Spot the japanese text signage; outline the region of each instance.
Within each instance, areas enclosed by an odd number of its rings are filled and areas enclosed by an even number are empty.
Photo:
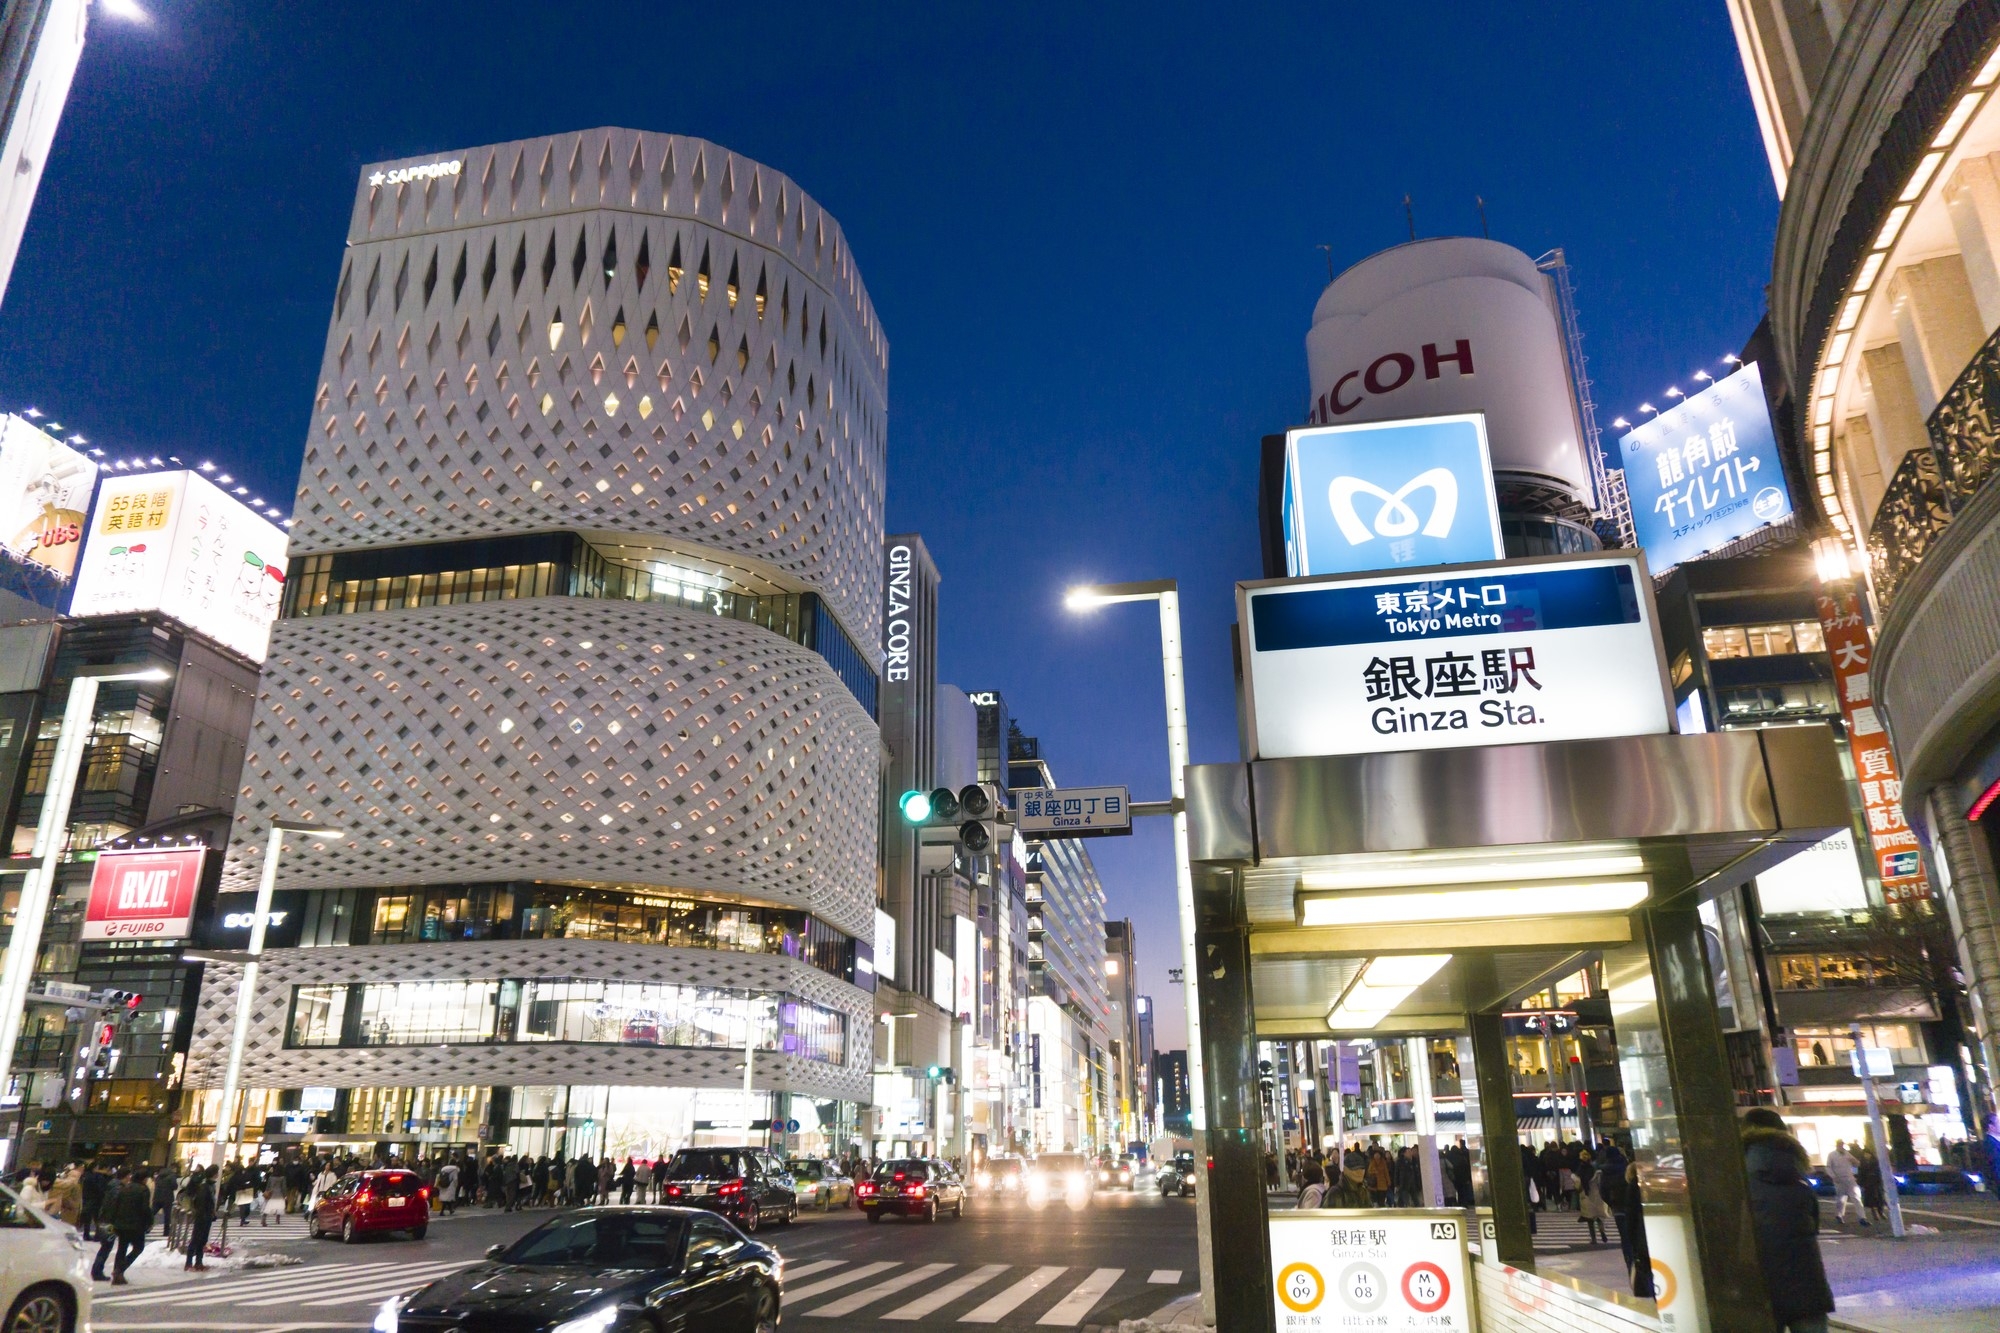
[[[110,477],[103,483],[80,566],[70,612],[76,616],[160,611],[258,662],[264,660],[271,627],[279,611],[285,578],[287,539],[285,532],[195,472],[169,472]]]
[[[1288,573],[1299,576],[1499,560],[1504,554],[1484,418],[1479,413],[1421,419],[1296,429],[1287,433],[1283,507]]]
[[[103,852],[95,862],[81,939],[86,940],[177,940],[189,937],[204,856],[202,848],[161,852]]]
[[[1248,626],[1250,715],[1255,758],[1271,758],[1461,747],[1670,732],[1672,715],[1647,575],[1637,555],[1545,558],[1400,576],[1277,581],[1239,586],[1241,624]]]
[[[1672,567],[1793,515],[1793,507],[1782,470],[1759,371],[1753,362],[1623,436],[1619,444],[1637,539],[1656,571]]]
[[[1857,593],[1850,587],[1823,590],[1817,601],[1818,613],[1848,736],[1850,752],[1863,803],[1874,861],[1886,900],[1892,907],[1929,901],[1930,892],[1914,831],[1909,828],[1903,812],[1900,774],[1883,724],[1873,702],[1871,674],[1872,640],[1862,616]]]
[[[1127,787],[1094,787],[1047,790],[1022,790],[1017,797],[1019,806],[1017,829],[1025,837],[1128,835],[1131,831],[1130,801]]]
[[[1389,1330],[1472,1330],[1465,1223],[1460,1215],[1439,1210],[1311,1210],[1273,1214],[1268,1223],[1278,1331],[1336,1330],[1358,1328]]]
[[[73,575],[81,546],[85,517],[100,470],[91,459],[15,415],[0,416],[0,545],[22,558],[45,567],[66,579]]]

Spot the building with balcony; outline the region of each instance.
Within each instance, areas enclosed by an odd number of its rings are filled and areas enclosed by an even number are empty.
[[[1777,357],[1796,404],[1785,442],[1810,486],[1811,519],[1841,538],[1872,595],[1876,636],[1868,676],[1900,766],[1901,812],[1921,846],[1970,991],[1969,1020],[1989,1076],[2000,1061],[2000,896],[1992,806],[2000,788],[2000,390],[2000,5],[1984,0],[1797,6],[1767,0],[1731,0],[1744,64],[1782,197],[1769,312]]]
[[[340,827],[346,839],[286,843],[276,883],[298,903],[300,938],[268,953],[243,1067],[253,1127],[284,1111],[312,1111],[320,1138],[388,1150],[450,1143],[645,1156],[755,1135],[798,1151],[845,1148],[869,1092],[881,749],[877,727],[887,344],[841,228],[786,176],[701,139],[604,128],[380,163],[358,179],[300,474],[287,601],[272,638],[240,789],[222,897],[236,911],[257,883],[274,817]],[[230,1039],[235,960],[224,956],[195,1023],[187,1138],[213,1132]]]

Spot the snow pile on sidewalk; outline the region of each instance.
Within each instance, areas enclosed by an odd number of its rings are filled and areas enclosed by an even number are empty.
[[[1202,1330],[1214,1328],[1214,1324],[1203,1320],[1200,1303],[1200,1294],[1196,1292],[1180,1297],[1147,1318],[1120,1320],[1116,1333],[1198,1333]]]
[[[279,1268],[301,1265],[306,1261],[298,1255],[272,1252],[250,1252],[238,1245],[230,1258],[220,1258],[211,1254],[203,1261],[208,1270],[253,1270]],[[161,1240],[153,1239],[127,1269],[128,1276],[182,1269],[187,1258],[178,1251],[169,1249]]]

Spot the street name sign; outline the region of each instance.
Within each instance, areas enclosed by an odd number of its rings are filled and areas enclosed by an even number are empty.
[[[1018,793],[1016,830],[1026,838],[1114,836],[1131,834],[1130,791],[1122,786],[1043,790],[1025,789]]]

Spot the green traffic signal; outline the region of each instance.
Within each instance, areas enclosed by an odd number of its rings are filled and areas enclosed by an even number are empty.
[[[931,797],[928,793],[918,790],[904,792],[899,801],[899,808],[904,821],[913,825],[921,825],[930,819],[933,809]]]
[[[926,1074],[927,1078],[934,1080],[938,1079],[943,1073],[943,1067],[934,1064],[927,1067]]]

